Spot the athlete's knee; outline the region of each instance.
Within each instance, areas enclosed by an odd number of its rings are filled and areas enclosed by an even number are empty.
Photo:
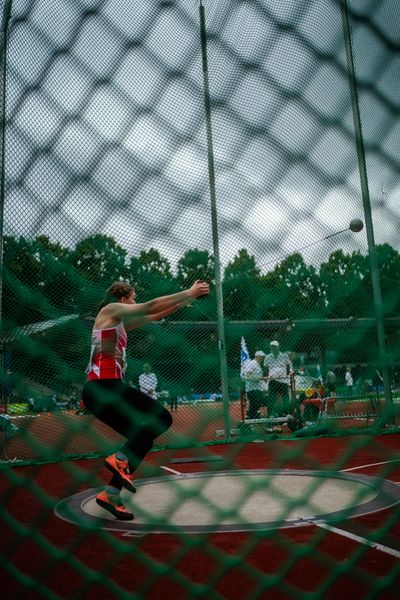
[[[156,414],[153,414],[151,418],[148,421],[148,426],[152,432],[153,438],[157,437],[166,431],[171,427],[173,420],[171,413],[162,406],[162,411],[158,410]]]

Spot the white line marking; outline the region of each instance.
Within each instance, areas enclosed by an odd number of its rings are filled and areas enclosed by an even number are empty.
[[[314,521],[311,519],[303,519],[307,522],[314,525],[355,541],[362,543],[370,547],[390,555],[400,558],[400,551],[394,549],[359,536],[355,534],[349,532],[329,525],[322,521]]]
[[[346,469],[343,469],[339,472],[347,472],[365,468],[375,466],[396,462],[400,462],[400,459],[394,459],[392,460],[374,463],[369,464],[355,467]]]
[[[183,473],[170,468],[165,466],[160,466],[160,468],[170,472],[177,475],[183,475]]]

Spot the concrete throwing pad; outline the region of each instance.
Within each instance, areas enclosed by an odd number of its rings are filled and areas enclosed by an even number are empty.
[[[108,529],[145,533],[162,533],[178,531],[192,533],[261,530],[299,526],[318,521],[328,521],[355,517],[388,508],[400,502],[400,486],[392,482],[371,477],[337,472],[294,470],[239,470],[212,473],[208,472],[159,477],[136,481],[137,494],[122,490],[122,499],[126,506],[136,517],[131,521],[120,521],[96,504],[95,499],[97,493],[103,488],[84,491],[60,502],[54,512],[62,519],[81,525],[97,526]]]

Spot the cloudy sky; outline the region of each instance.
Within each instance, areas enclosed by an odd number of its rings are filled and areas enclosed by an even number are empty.
[[[154,0],[14,0],[7,58],[6,212],[5,234],[32,237],[42,234],[69,246],[94,233],[110,234],[132,255],[155,246],[174,265],[188,248],[213,250],[198,1],[159,2]],[[205,0],[213,152],[221,261],[225,264],[243,247],[256,256],[258,264],[268,271],[283,255],[347,227],[353,217],[364,218],[339,2],[335,0]],[[349,0],[353,41],[375,239],[400,249],[400,143],[400,43],[398,29],[400,10],[398,0]],[[365,230],[359,234],[344,233],[317,244],[303,253],[306,261],[319,263],[337,248],[366,250]]]

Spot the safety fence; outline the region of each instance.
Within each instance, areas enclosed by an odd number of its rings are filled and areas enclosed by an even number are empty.
[[[81,410],[80,397],[96,306],[108,285],[121,278],[134,284],[138,301],[178,291],[199,278],[211,282],[211,294],[170,318],[131,334],[127,378],[136,387],[145,363],[156,373],[159,399],[172,406],[204,397],[214,399],[215,428],[199,419],[198,430],[187,424],[193,442],[214,440],[215,432],[239,426],[229,409],[241,400],[239,422],[243,421],[243,389],[245,385],[240,347],[242,338],[250,360],[258,349],[268,355],[273,340],[289,358],[297,390],[292,385],[291,402],[297,404],[300,394],[337,397],[338,417],[330,420],[330,431],[393,426],[396,422],[396,390],[400,386],[398,332],[398,170],[396,138],[398,45],[383,2],[372,7],[356,2],[256,2],[169,2],[165,3],[53,2],[3,2],[4,98],[4,202],[2,304],[3,326],[3,447],[27,444],[22,423],[43,422],[32,417],[51,412],[61,433]],[[72,453],[85,453],[78,443]]]
[[[2,411],[0,417],[1,472],[9,484],[5,502],[25,484],[47,510],[54,498],[19,476],[18,465],[104,455],[121,445],[122,438],[89,414],[81,399],[96,308],[110,284],[123,279],[134,285],[138,303],[186,289],[199,279],[209,282],[211,293],[168,317],[130,333],[125,381],[137,388],[141,374],[154,373],[157,399],[171,410],[175,424],[157,439],[155,450],[259,440],[292,440],[317,436],[349,436],[348,457],[359,448],[351,434],[370,436],[400,431],[400,248],[398,123],[399,9],[396,2],[345,0],[170,0],[5,0],[0,3],[2,13],[1,270]],[[279,571],[267,575],[243,562],[246,577],[255,583],[247,598],[261,597],[279,584],[287,597],[324,597],[346,567],[321,558],[320,566],[330,574],[312,594],[285,579],[300,557],[320,547],[317,536],[304,550],[260,529],[242,550],[247,559],[257,541],[275,541],[288,559]],[[85,581],[74,597],[85,597],[92,582],[104,585],[105,597],[133,598],[128,589],[87,568],[72,549],[57,550],[36,532],[38,546],[51,561],[61,558]],[[224,597],[214,590],[229,559],[205,536],[204,553],[220,566],[208,584],[196,585],[144,558],[140,566],[154,579],[166,574],[183,590],[183,597]],[[261,483],[245,477],[243,489],[226,510],[211,501],[198,480],[193,493],[177,488],[171,495],[179,500],[201,496],[216,525],[240,513],[245,494],[259,493]],[[279,489],[273,474],[267,481],[282,508],[276,519],[287,520],[295,508],[306,505],[302,515],[316,509],[319,480],[295,495]],[[378,597],[398,576],[397,566],[379,580],[364,573],[356,552],[346,568],[355,570],[369,586],[368,598]],[[37,585],[6,558],[2,568],[26,590]],[[25,536],[29,533],[13,516],[13,510],[4,510],[4,524]],[[121,558],[127,549],[106,533],[102,539]],[[348,505],[369,500],[370,484],[350,497]],[[391,516],[374,535],[378,541],[392,526]],[[39,592],[45,598],[60,597],[42,582]],[[164,518],[176,533],[174,507]],[[189,553],[197,548],[185,536],[179,539]],[[67,469],[81,482],[82,473],[66,461]],[[150,587],[144,584],[136,597],[151,597]],[[281,361],[279,374],[274,371],[277,351]],[[344,468],[344,457],[330,467]]]

